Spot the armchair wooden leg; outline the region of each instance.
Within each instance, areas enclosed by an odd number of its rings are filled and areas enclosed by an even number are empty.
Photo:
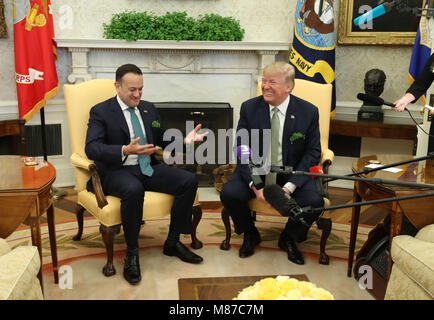
[[[83,215],[85,208],[78,204],[76,206],[76,215],[78,227],[78,231],[76,235],[73,238],[74,241],[80,241],[82,236],[83,230]]]
[[[107,277],[111,276],[117,273],[116,272],[116,271],[113,264],[113,244],[114,236],[120,232],[120,225],[117,225],[109,227],[105,226],[101,224],[100,227],[100,232],[104,241],[106,247],[107,255],[107,262],[105,266],[103,268],[103,274]]]
[[[325,252],[326,243],[331,231],[332,222],[330,218],[320,218],[317,222],[317,224],[318,228],[322,230],[321,240],[320,245],[320,255],[319,264],[329,265],[329,257]]]
[[[223,250],[229,250],[230,248],[231,228],[230,224],[230,220],[228,211],[224,208],[223,208],[221,213],[221,217],[225,227],[226,233],[226,237],[222,242],[220,246],[220,249]]]
[[[194,206],[193,209],[193,220],[192,222],[193,226],[193,230],[191,236],[192,240],[191,247],[194,249],[198,249],[202,248],[203,245],[201,241],[197,239],[196,235],[197,227],[201,219],[202,215],[202,210],[200,206]]]

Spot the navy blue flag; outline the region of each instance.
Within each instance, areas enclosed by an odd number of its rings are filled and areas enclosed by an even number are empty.
[[[335,75],[335,42],[334,15],[333,0],[298,0],[295,11],[294,32],[293,42],[290,54],[289,61],[295,68],[295,78],[308,80],[313,82],[322,83],[331,83],[333,86],[332,103],[331,109],[332,115],[334,117],[336,104]]]
[[[421,16],[420,22],[416,37],[413,48],[407,79],[410,85],[418,78],[426,62],[429,58],[431,54],[431,47],[432,43],[429,30],[428,21],[427,16]],[[426,103],[426,92],[420,99],[425,106]],[[425,0],[424,8],[429,8],[429,1]]]

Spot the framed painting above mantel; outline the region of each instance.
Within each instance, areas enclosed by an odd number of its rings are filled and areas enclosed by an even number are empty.
[[[422,8],[424,0],[397,0],[393,1],[389,0],[384,1],[380,0],[340,0],[338,43],[352,45],[413,45],[420,20],[417,9]],[[360,18],[354,22],[355,19],[365,14],[366,16]]]

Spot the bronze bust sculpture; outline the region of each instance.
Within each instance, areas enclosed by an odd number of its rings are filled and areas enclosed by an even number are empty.
[[[372,69],[365,73],[364,86],[365,93],[371,95],[379,97],[382,93],[384,89],[385,79],[386,81],[386,76],[384,72],[382,70],[378,69]]]
[[[367,95],[379,97],[383,92],[386,79],[386,75],[382,70],[378,69],[372,69],[366,72],[364,80],[364,90]],[[383,112],[380,105],[370,104],[364,102],[360,109],[358,113],[358,121],[383,121]]]

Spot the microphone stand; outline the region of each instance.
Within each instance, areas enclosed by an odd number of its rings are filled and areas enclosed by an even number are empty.
[[[422,193],[414,195],[402,196],[400,197],[386,198],[374,200],[358,202],[347,204],[327,206],[328,207],[321,207],[313,208],[309,206],[301,208],[301,211],[305,213],[319,213],[323,211],[327,211],[354,207],[367,205],[371,205],[390,202],[408,200],[420,198],[430,197],[434,196],[434,192],[430,192],[428,193]]]
[[[434,184],[425,184],[419,183],[398,181],[375,178],[364,178],[348,176],[344,176],[325,174],[320,174],[301,171],[291,171],[292,167],[287,167],[271,166],[270,172],[272,172],[296,175],[316,177],[326,177],[336,179],[351,180],[356,181],[369,182],[375,184],[384,184],[408,187],[434,190]],[[350,204],[336,205],[325,207],[313,208],[309,206],[301,208],[301,213],[309,214],[316,213],[320,213],[325,210],[333,210],[367,205],[406,200],[429,197],[434,196],[434,191],[426,193],[421,193],[414,195],[403,196],[399,197],[387,198],[352,203]],[[307,226],[303,216],[299,217],[300,218],[294,218]]]
[[[385,165],[375,168],[364,169],[364,170],[354,173],[346,175],[347,176],[353,176],[362,174],[366,174],[380,170],[382,170],[388,168],[402,165],[414,162],[416,162],[434,158],[434,152],[431,152],[427,154],[427,156],[420,157],[408,160]],[[333,181],[339,179],[337,178],[329,178],[331,179],[326,179],[322,181],[324,182],[328,182]]]
[[[427,184],[411,182],[398,181],[385,179],[375,178],[368,178],[354,177],[349,175],[345,176],[338,175],[322,174],[313,173],[302,171],[294,171],[288,172],[288,170],[282,169],[279,167],[275,166],[269,171],[278,173],[289,174],[300,176],[305,176],[325,178],[331,178],[334,180],[338,179],[347,180],[368,182],[376,184],[383,184],[400,186],[414,188],[421,188],[434,189],[434,184]]]

